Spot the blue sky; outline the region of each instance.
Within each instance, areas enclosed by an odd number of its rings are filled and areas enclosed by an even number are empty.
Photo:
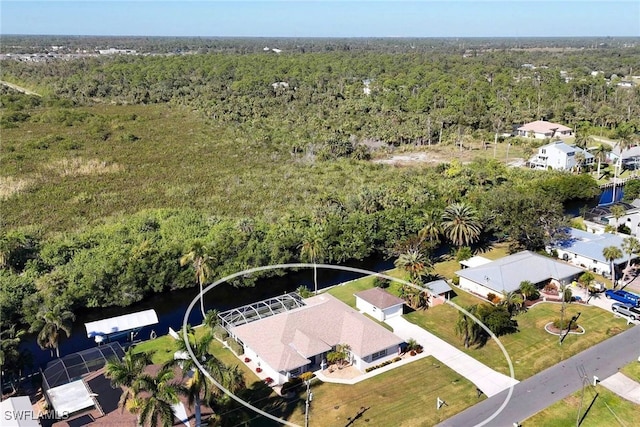
[[[181,1],[148,0],[144,1],[109,0],[44,1],[12,0],[0,0],[0,34],[111,35],[157,36],[246,36],[269,37],[475,37],[640,36],[640,0],[564,0],[511,0],[495,1],[473,0],[417,0],[413,1],[395,0],[361,1],[357,0],[285,1],[266,0],[204,1],[185,0]]]

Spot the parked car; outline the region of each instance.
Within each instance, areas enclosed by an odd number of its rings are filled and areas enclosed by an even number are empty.
[[[635,307],[640,306],[640,296],[633,293],[622,290],[613,290],[609,289],[605,291],[605,295],[607,299],[612,299],[625,304],[628,304]]]
[[[614,313],[618,313],[628,317],[632,320],[640,319],[640,310],[628,304],[620,303],[612,303],[612,310]]]

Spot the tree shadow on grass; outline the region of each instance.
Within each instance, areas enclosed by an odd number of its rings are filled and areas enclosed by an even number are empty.
[[[296,408],[305,406],[299,390],[292,399],[287,399],[278,395],[267,385],[261,381],[256,381],[247,388],[237,393],[238,397],[248,402],[254,406],[272,415],[282,419],[288,420],[296,409]],[[245,407],[239,403],[229,398],[220,407],[216,408],[217,420],[216,424],[222,427],[239,425],[257,427],[272,427],[281,426],[282,424],[267,418]]]

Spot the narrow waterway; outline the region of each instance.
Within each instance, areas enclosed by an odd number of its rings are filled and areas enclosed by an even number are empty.
[[[84,323],[154,308],[158,315],[159,324],[142,328],[135,339],[147,340],[152,330],[159,336],[167,334],[169,327],[177,330],[181,327],[187,307],[198,294],[198,288],[191,288],[156,294],[143,301],[128,307],[118,307],[87,309],[76,312],[76,319],[73,325],[72,333],[69,338],[62,337],[60,343],[60,352],[62,356],[96,346],[94,340],[87,337]],[[305,269],[298,271],[287,271],[285,276],[258,280],[254,287],[235,288],[224,283],[210,291],[205,298],[205,310],[216,309],[221,311],[240,306],[295,290],[302,284],[313,290],[313,269]],[[360,277],[359,274],[343,271],[318,269],[318,288],[324,288]],[[36,344],[35,336],[29,335],[20,346],[32,353],[34,370],[53,359],[49,350],[43,350]],[[375,271],[382,271],[393,268],[393,261],[377,256],[361,261],[350,262],[344,265]],[[190,323],[196,325],[203,321],[197,304],[190,315]]]

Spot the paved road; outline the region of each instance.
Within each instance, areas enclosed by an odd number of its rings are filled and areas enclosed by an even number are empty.
[[[507,389],[518,381],[485,365],[443,340],[401,317],[394,317],[384,321],[393,328],[393,333],[406,340],[412,338],[422,345],[425,352],[431,355],[473,383],[487,396],[491,397]]]
[[[495,413],[505,400],[509,391],[505,391],[478,404],[443,422],[439,426],[447,426],[466,427],[479,425],[512,427],[515,422],[520,422],[558,401],[579,390],[582,386],[582,379],[578,373],[578,367],[583,367],[591,381],[594,375],[604,379],[616,373],[625,365],[637,359],[640,355],[640,327],[636,326],[594,346],[534,376],[515,385],[512,397],[502,412],[486,424],[480,424]]]

